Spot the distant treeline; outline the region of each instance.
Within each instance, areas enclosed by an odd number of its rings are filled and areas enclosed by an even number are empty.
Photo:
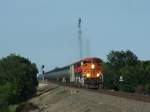
[[[145,61],[139,60],[137,56],[132,52],[129,50],[125,51],[111,51],[107,56],[107,60],[108,61],[104,62],[104,87],[109,89],[118,90],[129,92],[135,92],[147,94],[150,94],[150,61]]]
[[[13,105],[27,100],[35,94],[37,85],[38,85],[37,79],[37,75],[36,77],[38,71],[36,65],[33,63],[32,63],[27,59],[23,57],[13,54],[10,55],[4,58],[0,59],[0,112],[9,112],[10,110],[8,109],[9,105]]]

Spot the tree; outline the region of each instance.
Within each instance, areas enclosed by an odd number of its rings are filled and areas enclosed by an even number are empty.
[[[7,98],[8,104],[14,104],[23,101],[27,100],[29,98],[35,94],[37,85],[38,85],[37,78],[37,76],[36,76],[38,72],[36,65],[33,63],[32,63],[27,59],[18,55],[12,54],[6,57],[1,59],[0,62],[0,91],[7,95]],[[1,91],[2,90],[3,90],[6,89],[5,91]]]
[[[114,69],[117,70],[121,68],[127,66],[131,66],[129,65],[133,66],[137,64],[138,63],[138,59],[136,55],[132,52],[129,50],[125,51],[112,51],[107,55],[107,59],[109,66],[110,66]]]
[[[135,86],[136,88],[138,82],[137,82],[136,77],[134,81],[134,76],[137,75],[138,71],[137,73],[138,70],[136,66],[139,64],[139,61],[136,55],[132,52],[128,50],[126,51],[111,51],[107,56],[107,61],[105,66],[107,67],[105,67],[106,71],[105,69],[104,80],[105,84],[108,88],[117,90],[121,90],[133,92],[135,90]],[[124,79],[123,83],[125,84],[119,84],[123,82],[119,82],[120,75],[121,77],[122,75]]]

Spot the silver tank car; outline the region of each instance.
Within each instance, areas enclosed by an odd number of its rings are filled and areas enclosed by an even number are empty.
[[[48,72],[44,74],[44,78],[50,80],[56,80],[54,81],[58,80],[56,81],[61,81],[65,80],[66,82],[70,82],[71,71],[70,66],[66,66],[68,67],[58,68],[57,68]]]

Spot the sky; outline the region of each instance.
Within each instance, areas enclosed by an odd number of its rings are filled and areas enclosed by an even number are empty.
[[[38,68],[43,65],[45,65],[45,71],[55,68],[56,66],[59,67],[67,65],[79,60],[79,53],[78,30],[78,18],[81,17],[82,21],[81,25],[82,31],[83,47],[83,51],[84,57],[90,56],[93,57],[98,57],[105,61],[107,60],[107,55],[112,50],[131,50],[137,55],[139,59],[144,60],[149,60],[150,58],[149,48],[150,36],[150,0],[0,0],[0,58],[8,56],[11,53],[15,53],[25,57],[37,64]]]

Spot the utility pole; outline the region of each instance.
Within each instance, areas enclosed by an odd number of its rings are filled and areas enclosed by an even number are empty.
[[[79,48],[80,59],[84,58],[83,57],[82,49],[82,45],[83,41],[82,43],[82,37],[81,24],[81,18],[79,18],[78,23],[78,29],[79,27],[78,32],[78,36]]]

